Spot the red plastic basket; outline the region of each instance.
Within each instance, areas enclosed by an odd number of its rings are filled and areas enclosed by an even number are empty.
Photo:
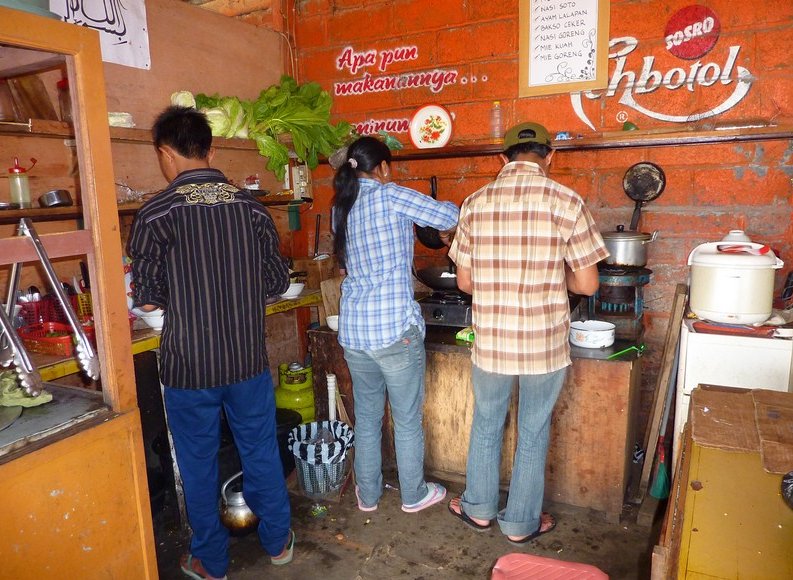
[[[33,353],[68,356],[71,356],[74,348],[74,341],[70,326],[65,324],[54,322],[46,322],[39,324],[34,324],[22,327],[18,329],[18,333],[26,348]],[[58,336],[46,336],[49,334],[58,334]]]

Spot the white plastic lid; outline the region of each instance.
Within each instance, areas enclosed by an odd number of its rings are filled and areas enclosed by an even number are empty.
[[[770,250],[761,255],[745,252],[726,252],[719,249],[719,247],[730,246],[728,247],[744,246],[749,250],[760,250],[766,246],[756,243],[739,243],[733,242],[729,244],[722,242],[712,242],[703,244],[694,249],[689,257],[688,264],[709,267],[720,267],[750,269],[758,269],[779,268],[778,261],[774,253]]]

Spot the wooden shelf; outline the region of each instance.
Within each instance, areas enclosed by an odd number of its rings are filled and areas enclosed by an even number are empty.
[[[82,206],[70,206],[57,208],[5,210],[0,211],[0,224],[18,223],[21,218],[27,217],[35,222],[56,221],[79,219],[83,217]],[[307,202],[305,200],[295,200],[290,196],[281,196],[277,194],[272,194],[268,196],[260,196],[256,198],[265,206],[286,206],[294,204],[299,205]],[[139,210],[143,203],[130,203],[118,205],[119,215],[133,215]]]
[[[793,125],[762,127],[742,127],[718,129],[703,131],[681,131],[639,130],[596,135],[578,139],[554,140],[551,145],[558,150],[588,150],[618,148],[653,147],[676,145],[707,144],[748,141],[787,139],[793,139]],[[503,151],[503,144],[488,143],[486,144],[474,144],[454,145],[436,149],[421,149],[409,148],[391,152],[394,161],[423,160],[497,155]],[[327,159],[322,159],[320,163],[327,163]]]
[[[6,122],[0,121],[0,134],[15,134],[54,138],[74,138],[73,126],[65,122],[36,119],[30,119],[26,122]],[[151,130],[146,129],[120,127],[110,127],[111,142],[152,144]],[[221,149],[244,150],[258,151],[257,145],[254,141],[247,139],[229,139],[213,137],[213,147]]]

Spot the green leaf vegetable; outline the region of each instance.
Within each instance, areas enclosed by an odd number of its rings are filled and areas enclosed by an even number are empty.
[[[12,371],[0,371],[0,406],[14,406],[31,407],[41,405],[52,401],[52,394],[43,390],[36,396],[30,396],[19,384],[17,378],[16,373]]]
[[[195,107],[206,114],[214,136],[229,138],[235,137],[252,139],[256,142],[259,153],[268,159],[266,166],[279,180],[283,180],[289,159],[289,150],[279,137],[289,134],[296,155],[312,169],[317,166],[320,155],[328,156],[352,137],[352,126],[347,121],[341,121],[334,125],[330,123],[331,97],[317,82],[298,84],[291,76],[283,75],[279,84],[273,85],[262,91],[255,101],[245,101],[237,98],[199,93],[194,97]],[[189,103],[189,99],[181,91],[172,95],[172,104]],[[173,102],[177,95],[179,103]]]

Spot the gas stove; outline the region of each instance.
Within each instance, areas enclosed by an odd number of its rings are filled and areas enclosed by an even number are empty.
[[[640,340],[644,333],[643,318],[644,302],[643,287],[650,282],[652,270],[641,267],[623,267],[601,264],[599,268],[599,276],[600,286],[596,294],[589,298],[588,316],[592,319],[604,320],[615,324],[616,330],[615,335],[617,339]]]
[[[426,325],[465,327],[472,324],[471,308],[471,296],[460,292],[448,291],[437,291],[428,296],[418,299]]]

